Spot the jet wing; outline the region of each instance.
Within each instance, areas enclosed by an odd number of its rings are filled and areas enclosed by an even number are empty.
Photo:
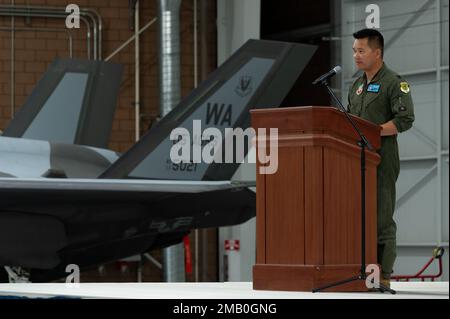
[[[182,194],[195,194],[253,187],[255,186],[255,181],[205,181],[151,180],[129,179],[81,179],[59,178],[1,178],[0,179],[0,204],[17,203],[21,203],[32,199],[34,204],[70,201],[75,200],[82,202],[92,199],[99,202],[120,200],[122,201],[141,200],[148,203],[171,195]]]
[[[142,192],[147,193],[152,192],[175,193],[196,193],[246,187],[254,187],[256,182],[252,181],[247,182],[243,181],[198,181],[156,180],[148,180],[130,179],[126,180],[110,179],[73,179],[51,178],[0,178],[0,194],[8,192],[14,192],[23,194],[26,192],[41,192],[57,194],[59,192],[71,191],[108,192],[126,192],[130,193],[135,192]]]
[[[241,223],[255,216],[256,194],[247,187],[254,186],[254,182],[212,181],[136,180],[113,180],[22,178],[0,178],[0,265],[21,266],[31,270],[31,281],[36,282],[53,280],[63,277],[66,265],[75,263],[83,269],[102,263],[112,261],[179,242],[191,229],[233,225]]]

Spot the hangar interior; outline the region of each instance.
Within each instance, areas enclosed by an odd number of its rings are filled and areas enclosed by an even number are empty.
[[[265,39],[318,45],[318,50],[281,106],[328,105],[332,103],[326,91],[308,84],[313,79],[339,64],[344,71],[332,81],[333,89],[345,103],[348,90],[356,75],[352,54],[352,33],[364,27],[369,14],[365,8],[374,2],[362,0],[283,1],[283,5],[269,0],[186,0],[124,1],[77,0],[82,16],[80,28],[65,28],[66,6],[75,1],[37,0],[0,0],[0,130],[4,129],[23,104],[44,72],[55,57],[68,57],[117,62],[125,67],[108,147],[112,150],[125,153],[157,120],[168,112],[167,107],[185,97],[242,45],[249,39]],[[444,272],[440,280],[448,281],[449,203],[448,195],[449,179],[448,155],[449,125],[448,60],[449,0],[381,0],[375,3],[380,7],[380,30],[385,36],[385,62],[410,83],[415,106],[416,120],[412,129],[399,137],[401,164],[401,173],[397,183],[398,256],[394,274],[414,274],[429,260],[434,247],[445,247]],[[185,273],[184,244],[99,266],[81,274],[81,282],[163,281],[251,281],[255,254],[255,218],[241,225],[216,229],[198,230],[191,233],[189,248],[193,269]],[[174,14],[180,19],[168,35],[179,40],[180,63],[177,67],[179,81],[171,101],[163,100],[160,79],[161,32],[158,28],[161,6],[172,6]],[[243,164],[235,175],[235,179],[255,179],[255,165]],[[226,249],[226,242],[239,240],[239,250]],[[130,8],[132,2],[136,9]]]

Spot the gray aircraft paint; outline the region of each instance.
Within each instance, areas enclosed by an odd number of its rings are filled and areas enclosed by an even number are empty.
[[[112,162],[95,149],[81,146],[76,146],[68,144],[52,143],[50,150],[50,158],[51,168],[64,172],[68,178],[93,178],[97,177],[106,169],[110,166]],[[104,154],[108,152],[104,149]],[[114,153],[110,151],[109,153]]]
[[[15,177],[12,175],[1,172],[0,173],[0,177]]]
[[[60,142],[104,148],[108,146],[112,123],[120,89],[123,66],[116,63],[78,59],[56,58],[49,66],[25,101],[3,131],[3,136],[21,138],[25,137],[30,139],[45,140],[52,142]]]
[[[35,139],[46,140],[53,142],[68,143],[73,143],[77,128],[78,121],[72,119],[79,119],[88,78],[88,74],[82,73],[71,73],[67,72],[52,94],[48,99],[30,126],[25,132],[23,137]]]
[[[222,136],[225,136],[224,129],[231,126],[221,123],[228,106],[232,105],[231,127],[234,126],[237,120],[244,110],[247,104],[272,67],[274,60],[265,58],[253,58],[243,66],[238,72],[210,97],[191,115],[180,126],[191,132],[191,144],[192,142],[193,120],[201,120],[202,130],[213,126],[222,132]],[[130,173],[130,177],[143,178],[194,180],[200,180],[208,168],[209,164],[203,162],[196,164],[185,164],[186,170],[174,170],[174,166],[170,159],[170,151],[174,143],[169,136]],[[207,111],[208,103],[211,107],[216,104],[219,108],[223,106],[220,119],[218,123],[207,123]],[[251,77],[251,82],[244,92],[239,87],[240,82],[243,77]]]
[[[27,178],[32,177],[38,177],[50,168],[50,143],[45,141],[40,141],[5,137],[1,137],[0,142],[0,172],[19,177]]]
[[[150,192],[163,193],[167,192],[176,193],[199,193],[213,191],[250,187],[256,184],[253,182],[213,181],[184,181],[162,180],[149,180],[125,179],[121,180],[115,179],[77,179],[73,178],[69,179],[49,178],[6,178],[0,178],[0,189],[29,190],[33,189],[38,190],[45,190],[62,191],[66,190],[83,191],[114,191],[137,192]]]
[[[108,161],[112,163],[116,161],[121,155],[120,153],[106,149],[94,147],[86,146],[86,148],[88,148],[98,153],[108,160]]]
[[[4,177],[35,178],[41,177],[50,169],[54,169],[62,171],[69,177],[82,178],[95,178],[115,161],[119,156],[117,153],[109,150],[70,144],[65,144],[51,143],[43,141],[18,138],[0,137],[0,175]]]

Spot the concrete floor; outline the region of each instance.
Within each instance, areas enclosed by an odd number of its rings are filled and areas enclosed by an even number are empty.
[[[390,287],[398,291],[396,295],[385,293],[322,293],[271,291],[262,291],[252,290],[252,282],[227,282],[225,283],[89,283],[81,284],[77,287],[71,287],[64,284],[0,284],[0,299],[4,296],[16,296],[32,298],[48,298],[57,296],[85,298],[121,298],[156,299],[424,299],[449,299],[449,282],[393,282]]]

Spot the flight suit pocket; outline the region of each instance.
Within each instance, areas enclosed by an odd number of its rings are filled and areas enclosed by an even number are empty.
[[[379,93],[372,93],[370,92],[366,95],[364,103],[366,107],[374,103],[374,102],[379,100],[381,94]]]
[[[389,100],[387,100],[385,96],[379,93],[373,93],[378,95],[376,96],[370,96],[370,97],[364,107],[364,113],[373,123],[380,124],[386,123],[390,117],[390,113]]]
[[[350,99],[349,110],[350,113],[359,116],[361,112],[361,98],[358,96],[353,95]]]

